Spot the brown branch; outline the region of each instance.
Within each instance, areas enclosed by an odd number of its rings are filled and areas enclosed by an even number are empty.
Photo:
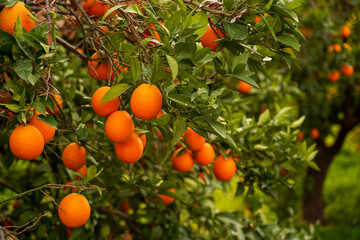
[[[57,36],[56,37],[57,42],[58,42],[67,49],[77,55],[86,63],[88,62],[88,59],[86,55],[78,51],[77,48],[61,38]]]
[[[1,185],[11,190],[16,193],[20,193],[20,191],[9,185],[9,184],[2,180],[0,180],[0,185]]]
[[[49,216],[50,214],[51,213],[47,213],[40,215],[21,226],[12,226],[2,227],[5,229],[10,233],[8,234],[6,234],[6,236],[11,234],[15,235],[19,235],[23,233],[27,230],[33,227],[38,223],[41,218],[45,216]],[[20,229],[18,228],[22,228],[25,227],[22,231],[18,232],[12,231],[7,229],[11,228],[15,228]],[[35,222],[29,226],[26,225],[28,225],[33,222]]]

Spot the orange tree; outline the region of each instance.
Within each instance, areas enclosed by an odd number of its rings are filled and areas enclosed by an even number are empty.
[[[346,2],[334,3],[330,4],[326,1],[314,1],[308,11],[304,12],[303,19],[304,27],[302,31],[308,35],[308,41],[302,50],[301,61],[302,71],[294,71],[293,78],[304,93],[299,99],[300,113],[307,116],[301,130],[307,139],[317,143],[317,149],[318,153],[315,160],[320,170],[308,169],[306,179],[304,183],[303,210],[303,217],[309,221],[324,220],[322,190],[327,171],[335,156],[340,150],[348,133],[360,123],[360,103],[358,65],[359,49],[357,45],[360,39],[358,34],[359,28],[359,6]]]
[[[296,64],[294,52],[301,48],[297,40],[303,38],[295,11],[299,6],[299,2],[265,1],[97,1],[29,1],[27,7],[16,0],[0,1],[1,10],[0,17],[8,22],[0,21],[1,120],[0,191],[0,235],[13,238],[80,239],[171,239],[180,238],[203,239],[216,238],[262,239],[268,237],[305,238],[312,234],[305,230],[297,231],[290,220],[276,218],[276,213],[269,209],[268,202],[278,199],[277,188],[284,185],[291,187],[298,170],[305,166],[317,167],[312,161],[315,149],[297,140],[298,129],[304,118],[287,106],[286,91],[276,93],[266,111],[249,96],[262,96],[257,83],[266,88],[271,79],[283,79],[276,69],[267,69],[282,57],[288,63]],[[229,211],[220,210],[213,193],[216,189],[225,189],[236,184],[234,197],[245,199],[246,206]]]

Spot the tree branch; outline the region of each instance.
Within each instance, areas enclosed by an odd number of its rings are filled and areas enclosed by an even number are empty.
[[[67,49],[77,55],[86,63],[88,62],[88,59],[86,55],[78,51],[76,47],[72,45],[63,39],[57,36],[56,35],[56,39],[58,43],[59,43]]]

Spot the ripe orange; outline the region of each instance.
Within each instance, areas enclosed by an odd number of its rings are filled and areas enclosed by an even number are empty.
[[[340,74],[339,71],[336,70],[332,72],[329,71],[328,73],[328,77],[329,81],[333,82],[337,82],[340,78]]]
[[[92,6],[88,9],[87,14],[90,16],[98,17],[102,17],[109,9],[109,6],[100,0],[95,0],[95,1]]]
[[[162,96],[160,90],[154,85],[142,84],[136,88],[131,97],[130,103],[131,109],[134,115],[138,118],[144,120],[149,120],[157,116],[157,114],[161,111],[162,103]]]
[[[214,42],[220,38],[218,37],[222,38],[225,37],[225,34],[220,30],[214,27],[211,27],[210,24],[208,24],[207,29],[205,33],[201,38],[201,43],[203,47],[207,47],[211,48],[211,51],[215,52],[219,42]]]
[[[341,68],[341,70],[342,74],[346,76],[350,76],[352,75],[354,71],[354,67],[351,65],[347,64],[343,64]]]
[[[95,113],[101,116],[109,116],[109,115],[117,110],[119,110],[118,109],[120,105],[120,101],[118,97],[115,98],[104,103],[100,105],[100,103],[105,94],[107,93],[110,88],[111,87],[105,86],[100,88],[95,91],[92,97],[92,101],[91,101],[93,109],[94,109]]]
[[[116,143],[115,146],[115,152],[120,161],[127,163],[133,163],[137,161],[141,158],[143,151],[143,144],[140,139],[136,134],[133,134],[130,138],[130,139],[123,143]]]
[[[22,27],[28,31],[29,32],[33,29],[35,25],[35,21],[28,16],[33,14],[26,8],[24,3],[22,2],[17,2],[14,6],[10,7],[4,7],[2,11],[0,13],[0,29],[7,32],[12,35],[14,34],[15,23],[17,22],[18,17],[20,17]]]
[[[55,128],[42,121],[37,119],[36,115],[35,115],[30,118],[29,126],[30,125],[32,125],[36,127],[41,133],[44,139],[44,144],[48,143],[53,137],[55,134]]]
[[[330,53],[334,51],[339,52],[341,51],[341,46],[340,45],[336,43],[337,44],[333,44],[329,46],[329,51],[328,49],[329,53]]]
[[[161,39],[158,32],[157,32],[154,24],[149,24],[149,27],[150,29],[145,29],[143,33],[144,38],[153,38],[153,36],[154,34],[155,39],[159,42],[161,42]],[[153,47],[159,44],[158,43],[154,41],[151,40],[146,46]],[[162,21],[158,21],[160,24],[164,26],[164,23]],[[151,31],[153,34],[152,36]],[[150,30],[151,28],[153,30]]]
[[[86,165],[84,164],[83,166],[76,170],[76,172],[80,173],[83,177],[87,177],[87,171],[88,169]],[[80,176],[76,175],[76,177],[78,180],[82,179]]]
[[[257,16],[252,20],[256,23],[261,20],[261,16]]]
[[[186,172],[193,168],[194,162],[193,156],[191,152],[192,151],[186,150],[186,152],[180,155],[177,154],[182,150],[182,148],[178,148],[174,153],[172,157],[172,164],[174,169],[182,172]]]
[[[79,227],[85,224],[89,218],[90,216],[91,208],[89,203],[87,199],[83,195],[76,193],[71,193],[63,198],[59,205],[58,212],[59,217],[62,223],[66,226],[70,228],[74,228]]]
[[[114,76],[113,75],[113,72],[110,64],[107,63],[106,60],[103,60],[101,55],[97,54],[99,53],[94,53],[91,57],[91,58],[88,62],[88,72],[91,77],[96,80],[106,80],[110,78],[111,80]]]
[[[343,45],[344,49],[345,48],[349,51],[351,52],[352,51],[352,47],[349,45],[351,44],[345,43]]]
[[[125,111],[115,111],[110,115],[106,121],[105,126],[105,132],[110,141],[117,143],[120,143],[125,142],[130,139],[134,132],[134,124],[132,119],[130,115]]]
[[[68,168],[75,171],[82,167],[85,163],[86,159],[86,153],[85,148],[76,143],[72,143],[68,144],[63,151],[62,156],[62,160],[64,165]]]
[[[213,172],[216,178],[219,180],[223,181],[227,181],[231,179],[235,174],[237,169],[236,166],[235,162],[231,156],[226,159],[225,159],[224,155],[220,155],[215,161],[213,165]]]
[[[297,138],[299,141],[303,140],[304,136],[304,133],[303,132],[299,132],[297,136]]]
[[[208,143],[204,143],[202,147],[196,152],[195,159],[197,163],[198,164],[204,166],[211,164],[214,159],[215,155],[214,149],[213,149],[212,145]]]
[[[139,136],[139,137],[141,141],[143,145],[143,150],[146,146],[147,140],[146,138],[146,134],[142,134],[140,137],[139,135],[141,134],[139,133],[135,131],[134,133],[138,136]]]
[[[341,31],[341,34],[344,38],[348,38],[350,36],[351,32],[350,28],[348,27],[350,26],[344,25]]]
[[[309,28],[304,27],[300,29],[301,33],[306,37],[309,38],[311,36],[312,32],[313,31]]]
[[[44,146],[44,139],[41,133],[35,126],[29,125],[23,126],[25,125],[18,125],[13,131],[10,136],[9,142],[10,148],[15,157],[24,160],[31,160],[36,158],[40,156],[43,150]]]
[[[205,138],[200,135],[193,130],[192,128],[188,127],[184,134],[184,140],[188,146],[189,149],[193,151],[197,151],[201,149],[205,142]]]
[[[86,11],[94,4],[94,0],[77,0],[80,6],[82,6],[82,8]],[[75,5],[74,0],[70,0],[70,2],[72,6],[72,7],[76,8],[76,3]]]
[[[251,89],[251,85],[243,81],[239,81],[237,86],[238,90],[239,91],[244,94],[247,94]]]
[[[160,197],[162,201],[165,205],[168,205],[172,203],[172,201],[173,203],[175,199],[172,197],[166,195],[160,194]],[[175,189],[173,188],[167,190],[170,192],[175,193]]]
[[[320,134],[318,129],[317,128],[313,128],[311,131],[311,137],[315,140],[319,138]]]

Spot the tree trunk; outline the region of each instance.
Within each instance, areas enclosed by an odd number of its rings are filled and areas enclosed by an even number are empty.
[[[316,163],[320,169],[320,171],[317,171],[311,168],[308,168],[307,173],[304,184],[303,209],[303,219],[313,223],[319,220],[324,224],[325,220],[323,214],[323,207],[324,209],[322,194],[323,187],[325,178],[329,167],[335,156],[339,151],[345,139],[346,135],[350,129],[343,127],[342,128],[339,133],[334,145],[330,147],[326,147],[323,142],[318,143],[317,149],[318,153],[315,159]]]

